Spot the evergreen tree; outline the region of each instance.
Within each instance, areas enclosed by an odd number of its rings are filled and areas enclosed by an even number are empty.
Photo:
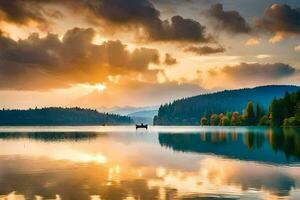
[[[263,126],[269,126],[270,125],[270,121],[267,115],[264,115],[264,116],[260,118],[258,125]]]
[[[254,107],[252,102],[248,102],[244,115],[245,123],[246,121],[247,125],[255,125],[256,118],[255,117]]]
[[[292,99],[292,95],[291,95],[287,92],[286,91],[283,101],[284,106],[283,109],[284,118],[288,118],[293,116],[295,111],[295,106],[297,105],[293,105]]]
[[[263,115],[263,108],[258,104],[256,104],[256,114],[255,112],[256,116],[256,124],[259,123],[259,122]]]
[[[284,116],[283,109],[283,105],[281,100],[274,99],[272,102],[271,107],[271,125],[274,126],[281,126],[283,124]]]
[[[297,125],[300,125],[300,101],[299,101],[296,107],[295,116],[295,118]]]

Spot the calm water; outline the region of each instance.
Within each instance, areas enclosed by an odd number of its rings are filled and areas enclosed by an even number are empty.
[[[0,200],[46,199],[79,200],[90,199],[94,200],[105,199],[117,200],[121,199],[132,200],[155,200],[182,199],[186,200],[209,199],[300,199],[300,129],[242,128],[194,127],[152,127],[147,131],[135,131],[134,127],[0,127]]]

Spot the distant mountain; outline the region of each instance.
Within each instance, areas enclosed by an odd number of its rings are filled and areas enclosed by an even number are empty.
[[[158,109],[156,110],[144,110],[136,112],[131,113],[126,116],[135,117],[143,117],[154,118],[154,116],[158,114]]]
[[[127,116],[122,116],[114,114],[108,114],[100,113],[96,110],[77,108],[44,108],[40,109],[16,110],[0,110],[0,126],[16,126],[20,125],[29,126],[33,126],[37,125],[42,126],[47,125],[45,126],[52,125],[56,126],[65,125],[109,125],[132,124],[133,120]]]
[[[154,110],[144,110],[128,114],[127,116],[131,117],[133,119],[135,123],[142,123],[153,124],[153,120],[154,116],[158,114],[158,109]]]
[[[242,113],[248,101],[252,101],[254,104],[258,103],[267,111],[270,104],[273,99],[283,97],[286,92],[295,92],[300,90],[300,86],[276,85],[269,86],[263,86],[252,88],[241,89],[235,90],[227,90],[220,92],[213,93],[209,94],[205,94],[183,99],[177,100],[172,103],[167,104],[163,105],[159,108],[158,115],[154,119],[154,125],[199,125],[200,121],[200,117],[205,116],[209,116],[213,113],[221,113],[239,111],[237,112]]]
[[[128,106],[124,107],[119,107],[107,108],[103,107],[101,108],[97,108],[98,111],[101,112],[111,113],[121,115],[129,115],[133,113],[145,111],[158,110],[159,108],[159,106],[140,107],[133,107]]]

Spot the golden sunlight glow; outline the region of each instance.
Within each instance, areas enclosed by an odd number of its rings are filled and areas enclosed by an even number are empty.
[[[15,191],[7,195],[0,196],[0,200],[26,200],[26,199],[24,195],[17,195]],[[44,198],[37,195],[35,195],[35,200],[43,200]],[[55,197],[56,198],[51,200],[61,200],[61,199],[60,195],[56,195]]]
[[[277,32],[272,38],[270,38],[269,42],[272,43],[276,43],[281,41],[287,36],[285,34],[281,32]]]
[[[251,38],[247,40],[245,44],[247,46],[254,46],[260,44],[260,39],[258,38]]]
[[[257,55],[256,58],[260,59],[271,58],[272,56],[273,55],[263,54],[259,54],[261,55]]]
[[[197,174],[178,171],[168,171],[163,168],[159,168],[156,170],[157,176],[162,179],[150,180],[148,183],[149,187],[169,187],[178,189],[178,195],[183,195],[193,193],[201,193],[206,194],[213,191],[214,194],[241,194],[242,190],[241,186],[236,184],[228,184],[229,179],[232,175],[236,167],[227,162],[217,159],[212,159],[208,158],[201,161],[201,166],[200,170]]]
[[[166,172],[166,169],[161,167],[159,168],[157,168],[156,173],[156,174],[158,177],[162,177],[165,176]]]
[[[101,197],[98,195],[92,195],[91,198],[91,200],[101,200]]]
[[[31,33],[39,33],[39,35],[44,36],[45,34],[38,29],[33,27],[23,26],[19,26],[15,24],[9,23],[2,21],[0,23],[0,30],[1,30],[9,36],[9,38],[10,38],[16,41],[20,39],[24,39],[28,37]]]
[[[103,164],[107,163],[107,157],[102,154],[103,153],[91,154],[79,151],[74,150],[72,149],[66,148],[63,152],[57,151],[52,152],[52,158],[55,160],[66,160],[78,163],[88,163],[95,162],[93,163]]]
[[[96,35],[93,39],[92,43],[96,45],[100,45],[107,40],[103,37],[102,37],[98,34],[96,34]]]
[[[99,154],[95,155],[80,153],[79,153],[76,155],[75,153],[74,158],[68,158],[71,160],[75,162],[87,163],[91,162],[95,162],[101,164],[103,164],[107,162],[107,158],[103,155]]]
[[[103,84],[96,84],[95,87],[98,91],[104,91],[106,88],[107,87]]]
[[[104,91],[106,89],[106,85],[101,83],[96,83],[98,84],[79,84],[73,87],[75,87],[80,88],[86,91],[87,95],[88,94],[96,90],[100,92]]]
[[[295,47],[294,50],[298,52],[300,52],[300,45],[299,45]]]

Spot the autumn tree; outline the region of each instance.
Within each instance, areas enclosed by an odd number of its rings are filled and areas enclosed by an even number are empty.
[[[229,126],[230,125],[230,121],[228,117],[227,116],[223,116],[221,120],[221,125],[224,126]]]
[[[202,117],[200,121],[200,123],[203,127],[204,126],[208,125],[208,121],[206,117]]]
[[[239,113],[237,112],[233,112],[230,123],[231,123],[232,126],[236,126],[237,125],[237,121],[239,116]]]
[[[219,125],[219,116],[216,114],[212,114],[210,118],[210,123],[212,126],[216,126]]]

